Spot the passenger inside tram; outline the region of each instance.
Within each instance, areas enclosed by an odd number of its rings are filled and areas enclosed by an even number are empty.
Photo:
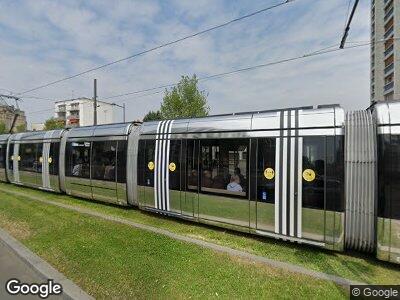
[[[231,178],[231,182],[227,185],[227,189],[228,191],[237,192],[243,192],[243,189],[241,185],[240,184],[240,177],[237,175],[233,175]]]

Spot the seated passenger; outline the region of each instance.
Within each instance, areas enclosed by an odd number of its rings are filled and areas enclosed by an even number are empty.
[[[243,185],[245,185],[245,178],[241,173],[241,171],[239,167],[236,167],[234,171],[234,174],[238,176],[240,180],[240,183]]]
[[[203,173],[203,177],[202,186],[204,187],[211,188],[213,183],[211,178],[212,178],[211,172],[207,170],[206,169]]]
[[[217,176],[216,175],[213,179],[213,186],[211,187],[218,189],[224,189],[226,186],[226,184],[223,173],[224,172],[220,171]]]
[[[106,165],[104,169],[104,178],[105,180],[109,180],[114,181],[115,179],[115,162],[116,161],[112,160],[111,165]]]
[[[82,163],[83,163],[81,159],[79,159],[77,164],[73,167],[72,174],[74,176],[81,176],[82,172],[82,167],[83,169]]]
[[[243,192],[243,189],[241,185],[240,184],[240,180],[239,176],[235,175],[234,174],[231,178],[231,182],[227,185],[227,189],[228,191],[237,192]]]
[[[198,182],[198,177],[197,170],[193,169],[191,172],[191,173],[188,178],[188,185],[193,186],[197,186]]]

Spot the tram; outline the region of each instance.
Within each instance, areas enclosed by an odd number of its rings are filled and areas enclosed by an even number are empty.
[[[126,206],[135,206],[144,210],[262,236],[316,246],[336,251],[351,249],[375,254],[381,260],[400,263],[400,102],[386,102],[373,105],[365,111],[346,112],[339,105],[325,105],[212,116],[203,118],[168,120],[151,122],[114,124],[41,132],[29,132],[0,136],[0,181]]]

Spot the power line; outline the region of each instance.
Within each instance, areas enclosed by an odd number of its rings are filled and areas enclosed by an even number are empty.
[[[204,81],[223,77],[234,74],[253,70],[267,67],[280,64],[303,59],[319,55],[331,53],[336,52],[342,50],[368,46],[372,42],[366,42],[343,48],[344,49],[337,48],[338,44],[327,47],[302,55],[294,57],[279,60],[262,64],[251,66],[220,73],[198,78],[199,81]],[[149,91],[156,90],[164,88],[176,86],[179,83],[175,82],[170,84],[162,85],[156,87],[148,88],[131,92],[115,95],[103,98],[101,99],[108,99],[115,98],[137,94]],[[140,97],[130,98],[135,99]],[[337,47],[331,50],[335,46]],[[154,94],[162,92],[160,91]],[[153,94],[148,94],[147,96]]]
[[[165,47],[170,46],[194,37],[202,35],[211,31],[216,30],[234,23],[254,16],[295,1],[296,0],[286,0],[280,3],[258,10],[253,12],[226,22],[203,30],[165,43],[143,51],[130,55],[130,56],[113,61],[107,63],[64,78],[50,82],[28,90],[18,93],[20,95],[30,92],[38,90],[64,81],[72,79],[82,75],[87,74],[94,71],[105,68],[112,65],[140,56]]]

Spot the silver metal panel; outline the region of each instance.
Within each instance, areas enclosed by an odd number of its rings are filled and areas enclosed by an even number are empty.
[[[229,117],[223,116],[225,117],[210,117],[199,119],[190,119],[188,126],[188,132],[204,132],[237,131],[247,131],[251,130],[252,115],[235,115]]]
[[[280,129],[280,122],[279,113],[281,112],[271,112],[267,113],[263,113],[255,114],[253,115],[252,124],[252,130],[256,130],[275,129]]]
[[[70,195],[81,197],[83,198],[93,200],[92,193],[91,181],[89,178],[67,177],[66,178],[66,193]]]
[[[131,127],[133,123],[123,123],[121,124],[113,124],[97,126],[94,129],[93,135],[94,137],[103,136],[115,136],[128,135]]]
[[[131,131],[128,137],[127,170],[127,192],[128,202],[132,205],[138,206],[139,201],[138,200],[137,170],[138,150],[139,135],[141,127],[139,126],[134,126]]]
[[[66,150],[67,132],[64,132],[61,139],[60,146],[59,168],[59,179],[60,189],[62,192],[66,192],[65,171],[65,152]]]
[[[50,147],[51,143],[49,142],[44,142],[43,145],[42,153],[41,157],[42,163],[42,188],[50,190],[51,188],[50,180],[49,163]],[[46,133],[44,139],[48,139],[52,137],[52,132],[50,131]]]
[[[305,128],[326,127],[334,127],[335,125],[335,117],[334,110],[332,109],[320,109],[318,110],[307,110],[303,111],[303,110],[299,111],[299,128]]]
[[[346,248],[354,249],[366,252],[372,252],[375,248],[375,225],[376,211],[375,207],[376,187],[375,181],[377,172],[376,167],[377,163],[376,134],[375,125],[372,115],[370,111],[347,112],[346,121],[345,156],[345,175],[346,181],[345,185],[346,201]]]
[[[114,181],[107,181],[91,179],[92,192],[92,196],[94,200],[105,202],[118,204],[117,191],[117,183]]]
[[[390,242],[390,262],[400,264],[400,220],[391,219],[391,228],[390,233],[391,231]]]
[[[67,134],[66,134],[68,139],[86,137],[92,137],[94,132],[95,127],[80,127],[76,128],[73,128],[69,130]]]
[[[0,135],[0,143],[7,143],[10,136],[10,134],[4,134]]]
[[[11,143],[10,138],[7,143],[6,160],[6,172],[7,178],[9,182],[13,182],[14,180],[13,174],[13,170],[11,168],[10,164],[11,156],[13,156],[13,153],[10,153],[10,145]]]
[[[12,141],[24,143],[22,142],[30,143],[33,141],[41,141],[48,140],[46,141],[55,140],[59,140],[63,134],[64,130],[53,130],[51,131],[37,131],[27,132],[16,134],[11,135],[10,139],[12,140]]]
[[[389,261],[390,257],[390,246],[391,238],[390,234],[391,226],[391,220],[389,219],[377,217],[377,258],[384,261]]]

